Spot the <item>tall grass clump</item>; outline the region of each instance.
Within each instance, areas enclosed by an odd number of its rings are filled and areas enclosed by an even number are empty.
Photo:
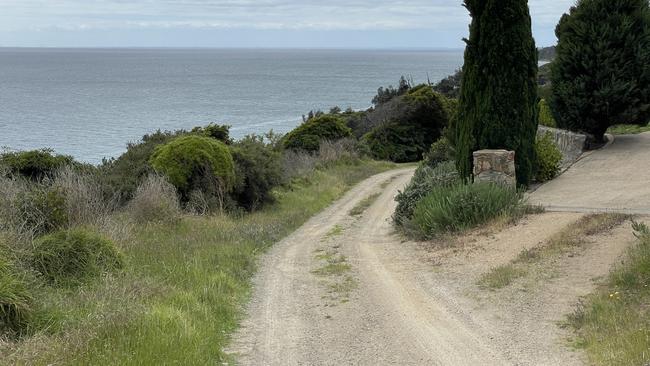
[[[32,266],[38,271],[47,282],[56,285],[78,285],[102,274],[121,268],[123,264],[122,255],[111,241],[87,229],[77,228],[68,230],[61,230],[35,240],[31,261]]]
[[[612,271],[607,281],[576,310],[569,318],[569,324],[574,327],[577,336],[575,346],[585,349],[591,364],[604,366],[647,365],[650,361],[650,317],[648,317],[648,305],[650,301],[650,229],[644,224],[634,223],[633,227],[639,240],[635,246],[631,247],[622,263]]]
[[[154,223],[175,223],[179,221],[182,213],[176,189],[165,177],[159,175],[151,174],[138,186],[134,198],[128,203],[127,210],[128,216],[135,222],[139,224]]]
[[[18,332],[25,326],[31,310],[32,297],[27,288],[27,286],[18,273],[16,268],[7,256],[4,250],[0,247],[0,333],[14,333]]]
[[[115,209],[116,203],[110,199],[105,199],[102,189],[102,185],[97,174],[80,171],[71,166],[65,166],[55,173],[52,185],[54,189],[62,194],[64,198],[66,215],[69,226],[92,224],[101,224]]]
[[[452,185],[436,187],[418,203],[414,211],[413,220],[423,236],[428,237],[433,237],[441,233],[459,231],[471,228],[503,215],[513,214],[522,208],[523,192],[513,188],[491,183],[485,183],[465,184],[461,182]]]

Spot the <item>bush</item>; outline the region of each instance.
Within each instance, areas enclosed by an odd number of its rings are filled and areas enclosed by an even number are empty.
[[[32,297],[30,295],[26,285],[17,273],[15,268],[2,250],[0,250],[0,333],[9,331],[14,332],[18,332],[25,326],[31,310]]]
[[[206,192],[219,194],[230,191],[233,187],[235,176],[233,158],[228,148],[224,143],[210,138],[197,136],[184,136],[175,139],[164,145],[157,147],[150,160],[151,165],[155,171],[166,176],[169,180],[179,191],[183,198],[187,198],[192,190],[198,189]]]
[[[435,141],[442,135],[443,130],[449,123],[451,107],[453,104],[447,102],[446,98],[436,93],[428,85],[419,85],[412,89],[406,94],[396,98],[376,109],[367,116],[372,120],[378,121],[372,131],[364,136],[364,141],[369,147],[372,154],[375,158],[397,162],[407,162],[418,161],[431,145]]]
[[[427,164],[421,164],[416,171],[411,181],[404,190],[399,192],[395,199],[398,203],[393,219],[397,226],[404,226],[412,219],[415,208],[421,199],[428,195],[435,187],[445,187],[454,184],[459,181],[459,176],[453,162],[444,162],[434,168]]]
[[[55,187],[40,185],[26,186],[26,190],[19,192],[16,197],[16,201],[12,203],[14,215],[12,225],[19,234],[24,234],[36,236],[64,227],[69,223],[66,208],[66,199],[63,191]]]
[[[198,135],[215,139],[228,144],[232,143],[230,136],[230,130],[231,126],[227,125],[210,124],[204,127],[195,127],[191,132]]]
[[[570,130],[592,134],[597,142],[602,142],[609,126],[616,124],[646,124],[650,116],[650,73],[647,68],[650,63],[650,7],[647,0],[580,0],[569,12],[562,17],[556,29],[556,35],[558,39],[557,54],[552,66],[552,92],[551,105],[559,127]]]
[[[284,141],[285,148],[293,150],[300,150],[310,152],[315,152],[319,150],[321,141],[332,141],[352,136],[352,131],[346,125],[344,120],[340,117],[336,115],[323,115],[310,119],[286,135]]]
[[[233,145],[231,149],[232,154],[235,164],[235,183],[233,191],[231,195],[235,202],[244,209],[251,211],[260,208],[265,204],[273,201],[272,188],[279,186],[282,182],[282,170],[280,153],[274,150],[272,146],[265,143],[263,137],[252,135],[244,138]]]
[[[445,232],[452,232],[467,229],[479,225],[499,216],[510,214],[522,207],[523,192],[514,188],[488,183],[479,183],[471,184],[457,183],[452,185],[434,187],[430,193],[418,203],[414,211],[413,220],[422,234],[426,237],[432,237]]]
[[[455,156],[453,148],[447,138],[443,137],[431,145],[431,147],[428,152],[424,156],[424,163],[433,168],[441,163],[454,160]]]
[[[75,228],[77,229],[63,230],[47,235],[35,241],[32,257],[32,265],[49,283],[57,285],[77,285],[85,282],[104,273],[123,268],[123,257],[111,241],[85,229]]]
[[[539,124],[543,126],[551,127],[556,128],[557,124],[549,106],[545,99],[541,99],[539,103]]]
[[[33,180],[38,181],[53,176],[55,172],[64,166],[73,164],[74,160],[71,156],[59,155],[54,155],[52,150],[45,149],[41,150],[36,150],[20,152],[10,152],[0,155],[0,165],[5,166],[10,174],[17,175]]]
[[[187,131],[165,132],[161,132],[160,130],[150,135],[144,135],[140,143],[131,143],[127,144],[127,151],[116,159],[105,160],[100,167],[100,171],[102,175],[101,180],[105,188],[105,195],[111,198],[115,198],[118,204],[125,204],[132,199],[138,187],[149,174],[153,173],[153,169],[149,162],[156,148],[167,143],[180,136],[186,135]]]
[[[539,182],[545,182],[556,177],[560,170],[560,165],[563,156],[559,149],[553,140],[551,133],[547,133],[543,136],[537,138],[535,147],[537,156],[536,179]]]
[[[145,179],[136,190],[135,198],[128,203],[127,210],[130,218],[134,221],[141,224],[150,223],[168,223],[172,224],[178,222],[181,216],[181,208],[175,187],[167,181],[165,177],[152,174]]]

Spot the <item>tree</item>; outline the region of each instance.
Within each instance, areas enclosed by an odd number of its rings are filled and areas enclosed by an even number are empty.
[[[650,116],[650,10],[647,0],[581,0],[562,17],[556,29],[556,34],[559,40],[556,59],[553,64],[551,73],[552,89],[551,106],[559,127],[592,134],[597,142],[602,142],[606,131],[612,124],[646,124]]]
[[[517,180],[521,184],[528,184],[532,176],[535,159],[534,146],[538,123],[537,88],[536,78],[537,70],[537,51],[532,36],[530,15],[527,0],[465,0],[465,7],[469,10],[472,20],[469,39],[466,40],[465,60],[457,120],[455,124],[455,137],[457,156],[457,165],[462,176],[469,178],[472,172],[472,152],[482,149],[507,149],[516,151]]]

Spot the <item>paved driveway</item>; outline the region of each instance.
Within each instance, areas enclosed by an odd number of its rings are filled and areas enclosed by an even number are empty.
[[[558,178],[542,186],[529,196],[530,203],[543,205],[550,211],[592,212],[615,211],[627,213],[650,214],[650,133],[617,136],[614,142],[609,146],[601,150],[589,153]]]

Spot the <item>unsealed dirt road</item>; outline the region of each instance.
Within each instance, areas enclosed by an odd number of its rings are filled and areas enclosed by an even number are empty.
[[[474,232],[444,241],[429,243],[404,242],[394,232],[391,222],[395,194],[406,185],[413,173],[412,168],[383,173],[364,181],[334,204],[270,250],[264,257],[254,281],[255,291],[241,330],[236,334],[229,350],[241,365],[583,365],[584,356],[568,347],[569,334],[558,325],[574,310],[579,298],[593,291],[596,281],[606,275],[634,238],[628,223],[590,238],[580,253],[554,258],[533,277],[498,291],[484,290],[477,285],[480,276],[494,267],[508,263],[523,251],[541,245],[555,233],[581,218],[585,213],[551,212],[527,217],[514,226]],[[378,195],[376,199],[360,216],[350,216],[349,211],[365,198]]]

